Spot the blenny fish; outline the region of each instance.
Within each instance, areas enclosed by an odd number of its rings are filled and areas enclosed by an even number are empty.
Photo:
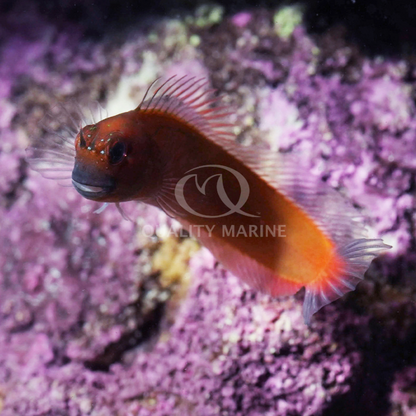
[[[295,158],[269,151],[240,145],[233,138],[232,125],[228,120],[231,114],[205,86],[205,82],[189,77],[172,77],[156,88],[152,83],[139,106],[134,110],[85,125],[73,134],[61,133],[53,144],[32,149],[30,159],[32,166],[46,176],[51,172],[72,172],[72,184],[83,197],[96,201],[119,204],[125,201],[141,201],[158,207],[180,222],[184,228],[199,227],[199,239],[227,269],[253,287],[274,296],[292,295],[305,286],[303,314],[306,323],[310,324],[311,316],[322,307],[355,289],[373,259],[383,250],[391,248],[380,239],[366,239],[364,227],[355,208],[334,189],[298,166]]]

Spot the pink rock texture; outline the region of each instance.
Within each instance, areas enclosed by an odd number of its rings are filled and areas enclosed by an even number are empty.
[[[404,59],[370,58],[349,42],[342,31],[311,36],[300,23],[288,39],[280,39],[273,29],[273,11],[261,9],[224,17],[221,22],[200,26],[190,11],[187,18],[138,20],[126,29],[100,37],[88,37],[84,24],[42,16],[35,7],[21,14],[21,3],[0,16],[0,189],[0,412],[1,416],[168,415],[290,416],[295,415],[412,415],[416,410],[410,394],[414,381],[416,319],[415,296],[415,172],[416,124],[414,99],[416,84],[409,75],[412,63]],[[394,246],[390,254],[375,261],[357,291],[318,312],[309,329],[301,318],[301,295],[276,300],[251,290],[219,265],[204,248],[190,260],[191,284],[177,308],[171,308],[168,292],[151,269],[152,252],[148,247],[160,238],[139,236],[144,223],[159,231],[173,222],[157,209],[133,204],[128,209],[135,222],[123,221],[114,206],[97,215],[92,213],[99,206],[82,199],[74,190],[45,179],[27,167],[24,150],[30,140],[41,140],[44,133],[38,123],[56,97],[62,101],[74,99],[83,106],[94,100],[106,101],[127,78],[138,74],[137,89],[145,88],[149,71],[152,77],[174,72],[206,75],[235,111],[233,118],[241,142],[299,154],[302,163],[335,187],[366,213],[372,232]],[[135,99],[138,93],[133,87],[128,95]]]

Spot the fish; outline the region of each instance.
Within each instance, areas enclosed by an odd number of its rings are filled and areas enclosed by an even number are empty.
[[[69,134],[59,133],[52,147],[48,143],[41,149],[35,147],[29,160],[34,169],[49,177],[50,172],[70,172],[71,185],[85,198],[106,204],[115,203],[119,209],[122,202],[137,201],[156,206],[181,223],[185,229],[198,228],[198,238],[225,268],[255,289],[276,297],[292,295],[304,287],[303,316],[306,324],[310,325],[312,315],[323,307],[355,289],[374,258],[390,247],[380,239],[367,239],[361,215],[353,205],[336,190],[301,167],[296,157],[252,146],[244,146],[236,142],[231,121],[232,112],[206,85],[206,81],[187,76],[179,78],[174,76],[159,84],[157,80],[150,86],[137,108],[78,128],[74,126]]]

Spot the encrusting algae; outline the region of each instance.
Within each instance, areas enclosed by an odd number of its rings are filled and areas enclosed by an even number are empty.
[[[95,201],[120,204],[125,201],[140,201],[160,208],[180,222],[189,233],[196,236],[227,269],[257,289],[278,296],[294,294],[302,287],[306,289],[303,311],[305,322],[309,323],[311,317],[317,310],[355,288],[375,256],[389,247],[379,239],[367,239],[357,211],[332,188],[302,170],[291,157],[252,147],[243,147],[233,140],[232,126],[227,119],[231,113],[211,96],[212,90],[204,90],[205,82],[187,76],[180,78],[172,77],[160,85],[148,100],[146,96],[136,109],[84,126],[71,137],[64,135],[52,144],[44,143],[41,149],[33,148],[29,160],[34,168],[44,174],[54,170],[72,172],[72,184],[82,196]]]
[[[160,274],[160,283],[162,288],[170,288],[178,286],[178,289],[174,291],[178,298],[184,297],[189,285],[190,277],[190,272],[188,268],[188,264],[191,257],[198,251],[200,247],[194,239],[187,238],[180,240],[173,236],[169,236],[162,241],[152,256],[152,271]]]

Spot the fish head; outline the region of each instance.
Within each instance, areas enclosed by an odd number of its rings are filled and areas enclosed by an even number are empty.
[[[157,147],[151,137],[146,134],[146,129],[134,116],[133,111],[102,120],[96,124],[83,127],[78,133],[75,143],[75,162],[72,174],[72,182],[76,190],[85,198],[101,202],[120,202],[139,199],[152,187],[157,169]]]

